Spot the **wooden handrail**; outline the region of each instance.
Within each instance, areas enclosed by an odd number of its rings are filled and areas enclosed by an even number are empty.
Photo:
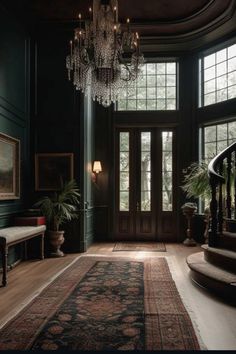
[[[229,155],[233,152],[236,151],[236,142],[234,142],[213,158],[210,162],[208,166],[208,174],[209,178],[214,178],[219,182],[225,183],[225,178],[221,175],[216,172],[216,170],[220,163],[221,162]]]
[[[234,142],[211,160],[208,166],[209,183],[211,187],[211,200],[210,205],[211,219],[209,233],[209,246],[216,247],[218,242],[218,237],[221,232],[222,234],[223,226],[223,191],[222,184],[226,184],[226,209],[227,217],[231,219],[231,193],[230,189],[231,177],[231,169],[236,169],[236,142]],[[223,176],[223,170],[224,162],[226,167],[226,176]],[[235,193],[235,205],[236,203],[236,190]],[[234,181],[234,186],[236,186],[236,181]],[[234,160],[234,166],[231,165]]]

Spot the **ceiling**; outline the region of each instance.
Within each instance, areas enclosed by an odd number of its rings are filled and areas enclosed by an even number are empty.
[[[236,29],[236,13],[235,9],[236,5],[236,0],[118,0],[119,17],[119,21],[125,23],[127,17],[129,17],[135,30],[138,30],[142,38],[161,38],[166,40],[181,37],[185,39],[191,36],[202,36],[213,31],[217,28],[221,27],[221,36]],[[88,18],[88,9],[92,4],[92,0],[2,0],[5,6],[12,12],[19,16],[25,21],[31,23],[46,22],[52,22],[75,23],[79,12],[84,18]]]

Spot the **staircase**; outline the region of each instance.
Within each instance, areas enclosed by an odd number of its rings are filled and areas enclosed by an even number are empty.
[[[211,216],[209,232],[209,238],[208,245],[202,245],[203,251],[191,255],[187,257],[187,263],[191,271],[191,277],[196,283],[226,298],[236,302],[236,212],[236,143],[233,143],[214,158],[210,163],[208,167],[209,182],[211,187],[212,196],[210,206]]]

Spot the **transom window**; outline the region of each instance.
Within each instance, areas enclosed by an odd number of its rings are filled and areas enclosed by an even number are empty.
[[[117,104],[117,110],[120,111],[158,110],[176,110],[177,105],[176,101],[177,93],[176,95],[177,69],[177,62],[159,62],[157,63],[150,63],[144,64],[140,78],[132,83],[131,86],[122,92]]]
[[[199,106],[205,106],[224,101],[231,99],[236,97],[236,44],[230,46],[204,57],[199,60],[200,89],[199,96]]]

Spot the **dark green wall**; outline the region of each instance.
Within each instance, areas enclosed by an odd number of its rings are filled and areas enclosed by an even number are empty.
[[[74,153],[74,177],[78,184],[82,195],[81,202],[81,216],[79,221],[75,221],[70,225],[66,225],[65,242],[62,247],[67,252],[84,251],[93,239],[93,210],[90,210],[91,217],[87,221],[84,217],[84,204],[87,200],[84,193],[87,192],[87,187],[91,182],[91,173],[85,176],[84,173],[88,159],[92,158],[92,152],[88,153],[93,145],[93,135],[92,131],[93,125],[93,111],[87,108],[88,104],[81,96],[79,92],[75,90],[73,84],[68,81],[67,71],[65,65],[69,48],[68,44],[70,39],[73,34],[73,30],[68,30],[63,27],[55,25],[48,25],[44,26],[37,26],[33,34],[35,45],[31,56],[35,58],[35,79],[32,83],[32,91],[34,96],[32,100],[31,132],[32,162],[34,158],[34,153]],[[34,182],[31,186],[32,190],[32,204],[43,194],[34,191]],[[90,209],[93,208],[93,197],[91,192],[89,196],[90,204]],[[32,181],[34,181],[34,173],[32,173]]]
[[[20,140],[21,148],[20,163],[21,169],[20,182],[21,191],[19,200],[6,200],[0,201],[0,228],[4,227],[10,224],[13,216],[20,211],[27,207],[28,198],[30,191],[27,187],[29,182],[29,173],[30,167],[29,162],[30,158],[29,143],[29,75],[29,59],[28,55],[29,51],[29,38],[27,33],[23,27],[0,6],[0,132],[16,138]],[[14,259],[14,248],[9,251]]]

